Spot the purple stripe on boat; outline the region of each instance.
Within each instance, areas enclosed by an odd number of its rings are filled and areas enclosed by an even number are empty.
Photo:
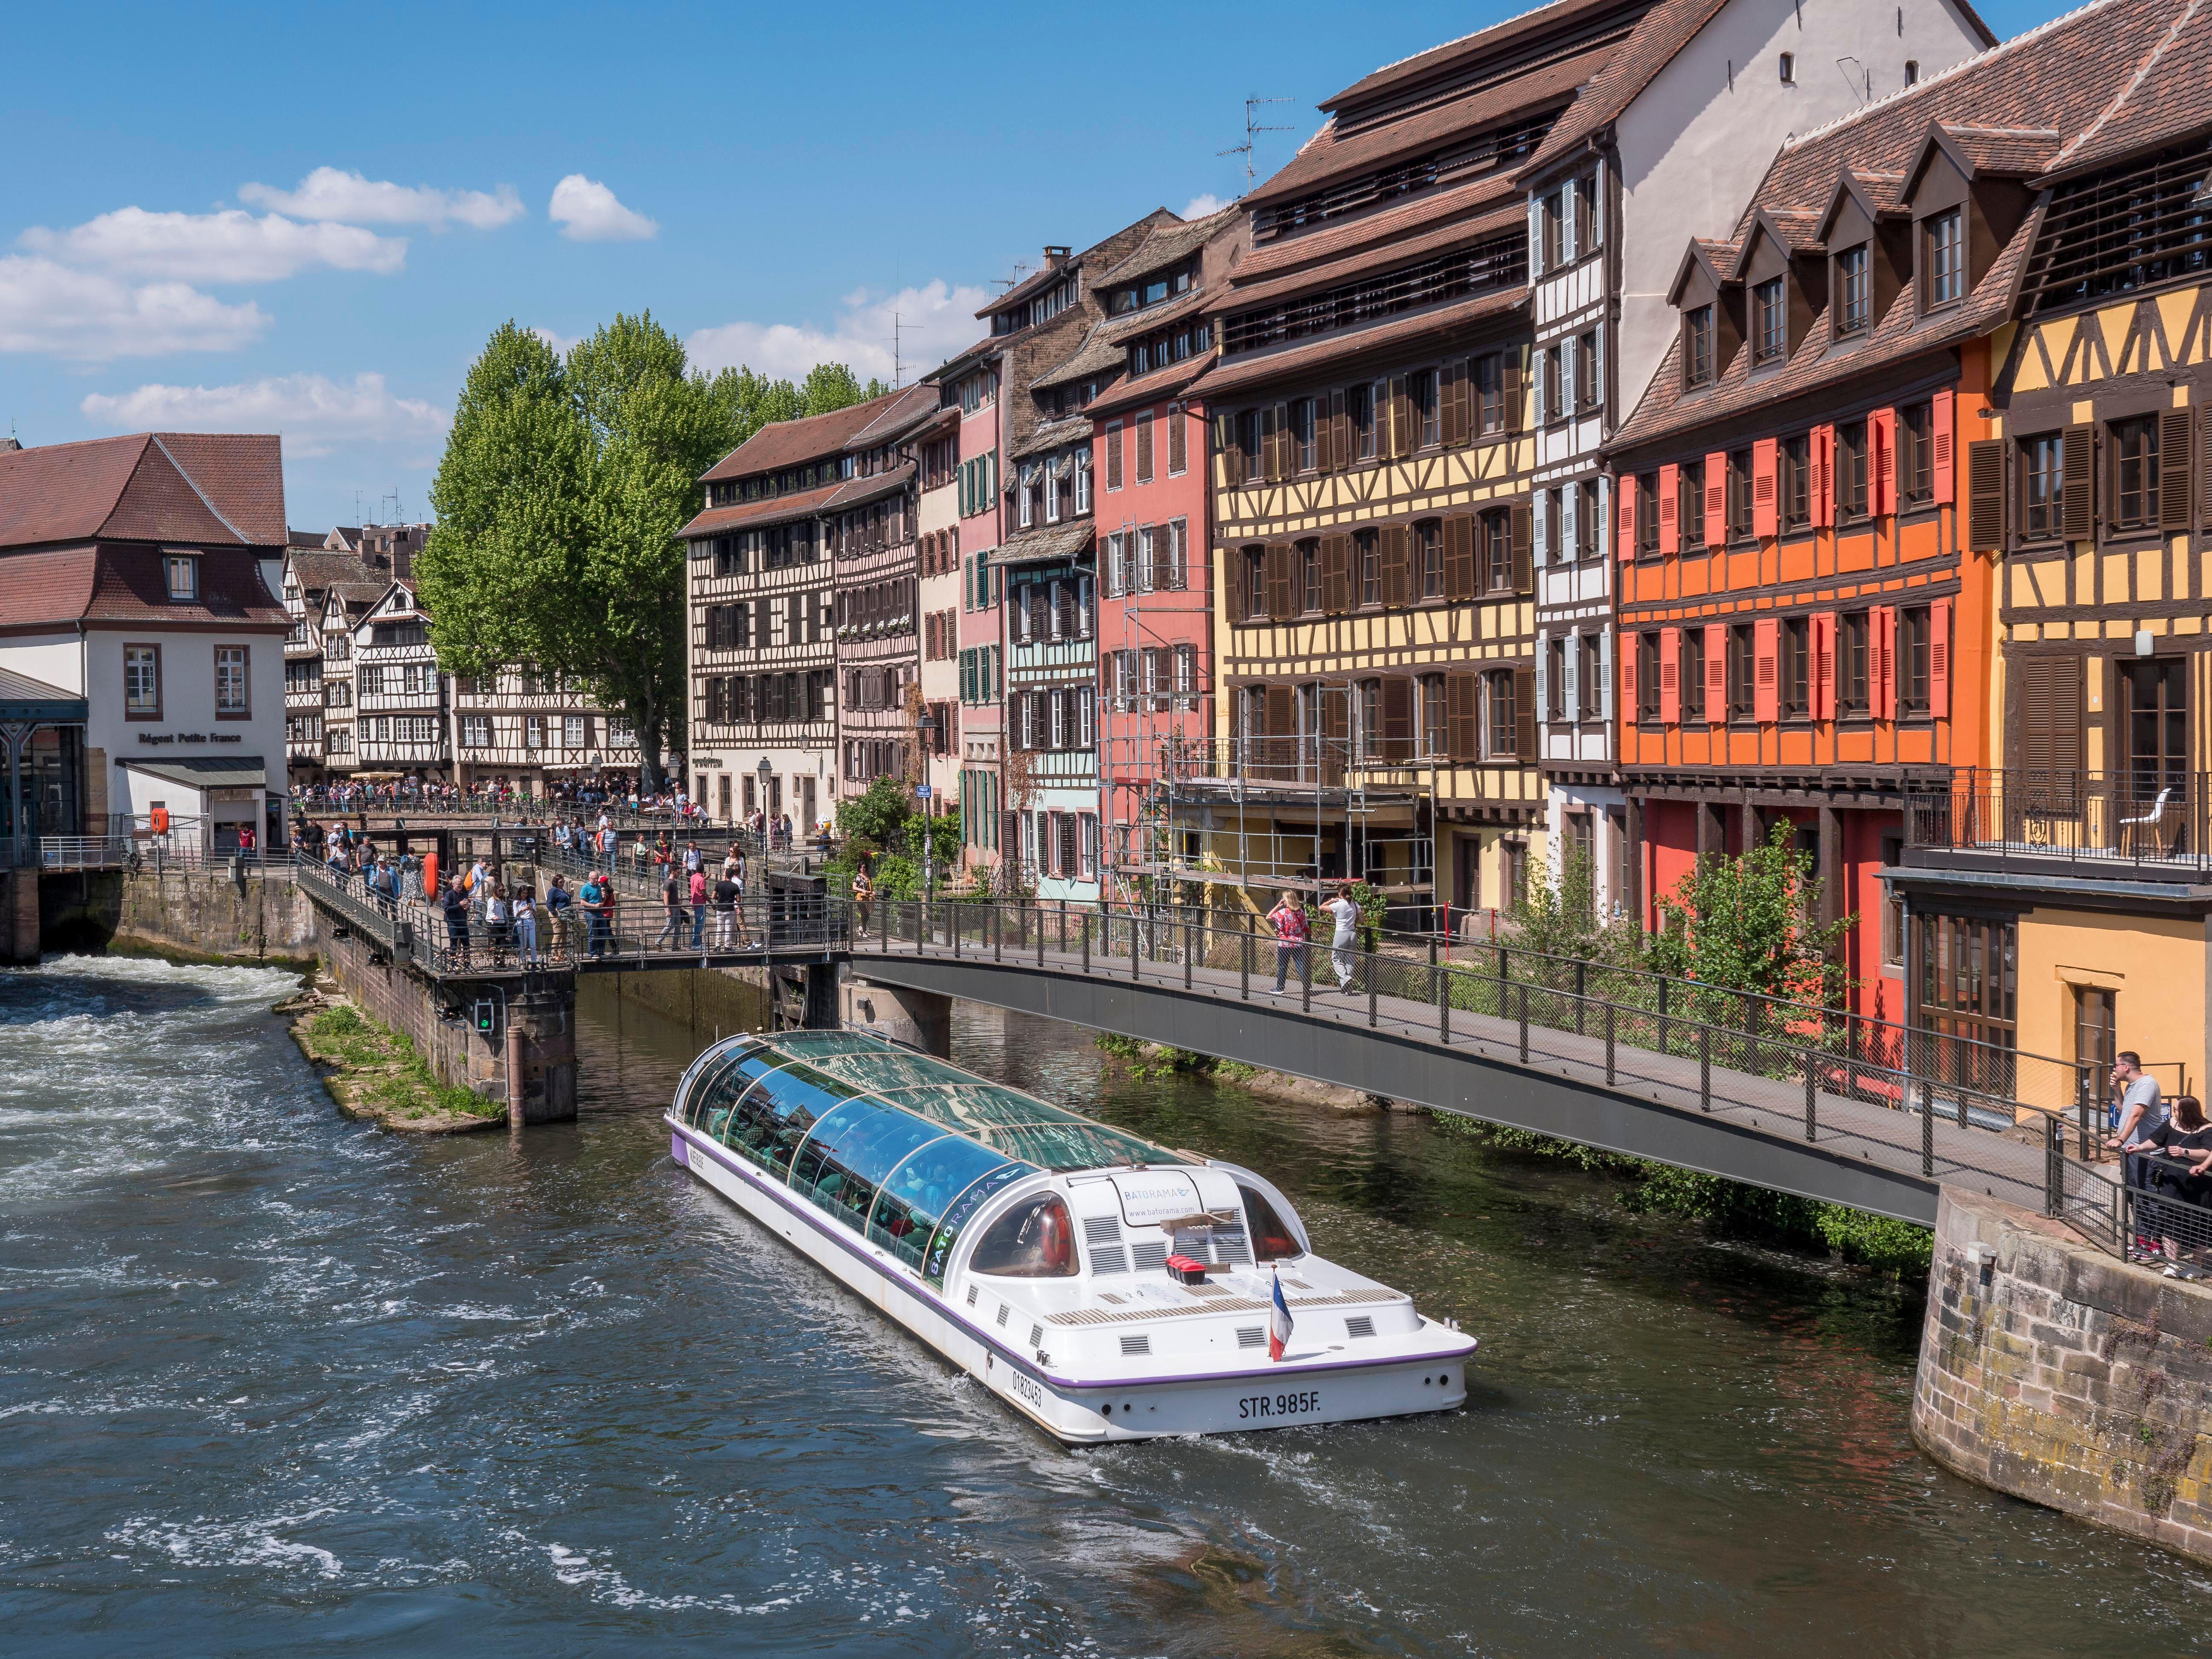
[[[671,1129],[671,1155],[674,1161],[680,1165],[688,1168],[690,1164],[689,1149],[684,1137],[681,1133]]]

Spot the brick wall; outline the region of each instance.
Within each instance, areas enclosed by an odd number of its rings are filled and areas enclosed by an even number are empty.
[[[243,882],[233,881],[226,869],[127,872],[118,878],[120,906],[112,922],[113,935],[125,940],[196,953],[255,962],[278,959],[301,961],[314,954],[313,910],[295,881],[248,874]]]
[[[1928,1454],[1953,1471],[1998,1490],[2148,1539],[2203,1561],[2212,1556],[2212,1291],[2113,1260],[2058,1224],[1994,1200],[1944,1189],[1941,1203],[1912,1413],[1913,1435]],[[1972,1257],[1976,1245],[1990,1253],[1986,1263]]]

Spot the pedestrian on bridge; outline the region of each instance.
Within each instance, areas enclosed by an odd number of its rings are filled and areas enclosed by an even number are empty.
[[[1304,904],[1297,894],[1285,892],[1267,918],[1275,931],[1277,955],[1274,990],[1278,994],[1285,992],[1286,972],[1294,961],[1303,986],[1310,988],[1310,969],[1307,954],[1309,933]]]
[[[455,878],[448,877],[445,884],[441,906],[447,930],[449,951],[464,965],[467,963],[470,949],[469,917],[469,896]]]
[[[714,913],[714,949],[727,951],[734,947],[733,929],[738,921],[738,885],[725,868],[725,873],[715,882],[712,890],[712,902]]]
[[[514,922],[517,948],[520,961],[526,966],[535,966],[538,960],[537,927],[537,915],[534,890],[526,886],[518,889],[514,902]]]
[[[1340,885],[1334,897],[1322,908],[1334,918],[1334,925],[1331,944],[1333,967],[1336,975],[1339,992],[1351,992],[1355,975],[1357,931],[1362,911],[1351,896],[1349,882]]]
[[[692,910],[691,948],[696,951],[703,947],[708,894],[707,879],[702,869],[692,868],[686,878],[688,896]]]
[[[869,927],[870,905],[872,896],[872,885],[864,867],[855,871],[851,884],[851,898],[854,908],[859,933],[865,935]]]
[[[673,869],[664,866],[661,891],[665,909],[664,927],[653,941],[653,948],[659,948],[665,941],[679,948],[683,941],[684,882],[682,875]]]
[[[611,935],[613,895],[611,877],[604,879],[599,870],[593,868],[577,893],[578,902],[586,914],[589,940],[589,953],[594,959],[605,955]]]

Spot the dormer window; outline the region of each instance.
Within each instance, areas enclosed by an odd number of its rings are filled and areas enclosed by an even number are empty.
[[[1923,223],[1923,253],[1927,307],[1930,310],[1961,301],[1965,291],[1966,264],[1963,210],[1954,207],[1929,216]]]
[[[1778,276],[1757,283],[1753,290],[1753,346],[1754,364],[1763,365],[1784,360],[1787,352],[1787,307],[1784,280]]]
[[[199,596],[198,559],[197,556],[185,554],[168,554],[165,557],[167,596],[172,603],[195,603]]]
[[[1683,349],[1684,384],[1688,389],[1710,385],[1713,377],[1713,337],[1714,306],[1709,302],[1683,313]]]
[[[1869,246],[1863,243],[1844,250],[1836,257],[1838,334],[1848,336],[1865,331],[1871,323],[1871,264]]]

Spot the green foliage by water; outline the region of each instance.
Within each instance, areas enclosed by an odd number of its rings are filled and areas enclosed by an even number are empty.
[[[438,1079],[406,1037],[366,1017],[350,1004],[342,1004],[317,1013],[304,1030],[305,1047],[312,1056],[337,1069],[361,1103],[388,1115],[414,1119],[435,1115],[484,1117],[504,1115],[505,1104]]]
[[[1858,920],[1853,914],[1826,926],[1817,921],[1823,884],[1814,873],[1814,855],[1796,847],[1794,825],[1777,822],[1767,842],[1736,857],[1703,858],[1658,903],[1662,926],[1648,944],[1643,966],[1656,972],[1736,990],[1825,1006],[1838,1004],[1851,983],[1840,961],[1842,943]]]
[[[834,884],[848,889],[853,875],[865,866],[878,896],[905,901],[917,896],[921,890],[925,836],[930,840],[935,884],[940,890],[959,867],[961,849],[959,821],[949,813],[932,817],[921,811],[912,786],[901,778],[878,777],[862,794],[842,800],[837,809],[840,853],[824,869]]]

